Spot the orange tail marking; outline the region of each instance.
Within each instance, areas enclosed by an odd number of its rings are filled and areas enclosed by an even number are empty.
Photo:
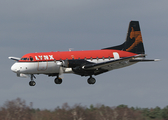
[[[126,51],[130,51],[131,50],[140,43],[144,42],[142,40],[141,31],[134,31],[133,26],[132,28],[131,26],[132,30],[130,33],[130,38],[132,38],[130,39],[135,38],[135,42],[127,49],[126,50]]]

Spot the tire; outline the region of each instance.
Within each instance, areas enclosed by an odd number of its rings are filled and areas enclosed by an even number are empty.
[[[62,79],[60,78],[55,78],[54,82],[57,84],[61,84],[62,83]]]
[[[36,84],[36,82],[34,81],[30,81],[29,84],[31,86],[35,86]]]
[[[87,81],[88,83],[89,84],[95,84],[96,80],[95,78],[91,77],[90,78],[89,77]]]

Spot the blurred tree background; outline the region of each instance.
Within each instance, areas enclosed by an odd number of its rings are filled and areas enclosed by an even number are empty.
[[[114,107],[107,106],[100,104],[94,105],[90,105],[90,107],[83,106],[80,104],[76,104],[73,106],[69,106],[68,103],[64,103],[61,107],[57,106],[54,110],[49,110],[45,109],[41,110],[38,107],[37,109],[33,108],[33,102],[28,105],[26,105],[26,101],[19,98],[10,101],[6,101],[3,106],[0,107],[0,120],[168,120],[168,106],[167,106],[163,108],[158,107],[158,106],[154,108],[141,108],[135,107],[137,108],[131,107],[130,108],[126,105],[121,105]]]

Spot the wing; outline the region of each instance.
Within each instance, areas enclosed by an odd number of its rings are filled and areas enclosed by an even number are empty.
[[[82,66],[83,69],[88,70],[94,69],[105,68],[109,66],[113,66],[113,65],[125,63],[131,61],[129,60],[133,60],[138,57],[143,57],[146,55],[142,54],[137,55],[128,57],[126,57],[122,58],[110,61],[99,63],[86,65]]]
[[[136,58],[141,57],[141,58],[146,56],[143,54],[138,54],[138,55],[127,57],[122,58],[113,60],[100,63],[91,63],[93,64],[89,63],[83,64],[82,66],[78,66],[74,68],[73,67],[73,71],[77,74],[81,75],[82,76],[97,75],[108,71],[111,70],[120,68],[128,66],[133,64],[137,62],[130,62],[130,60],[134,60]]]
[[[21,59],[17,57],[7,57],[12,60],[19,61]]]

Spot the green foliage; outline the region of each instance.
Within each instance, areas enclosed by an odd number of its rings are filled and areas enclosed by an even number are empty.
[[[168,106],[167,106],[163,108],[162,111],[162,118],[165,118],[163,119],[168,120]]]
[[[116,107],[118,108],[129,108],[127,107],[129,106],[122,104],[118,106]]]
[[[89,110],[93,111],[94,110],[95,110],[94,106],[95,105],[91,104]]]

